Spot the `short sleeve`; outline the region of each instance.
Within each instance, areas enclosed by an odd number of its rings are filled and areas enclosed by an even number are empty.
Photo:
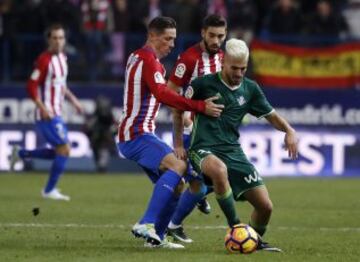
[[[192,73],[194,69],[194,66],[192,60],[185,54],[181,54],[183,55],[180,55],[170,75],[169,80],[178,86],[186,88],[185,87],[190,84],[189,83],[191,79]]]
[[[47,72],[50,60],[49,57],[48,57],[44,55],[40,55],[36,61],[35,61],[33,70],[30,76],[30,78],[31,80],[41,82],[44,78]]]
[[[261,118],[266,116],[272,112],[274,111],[274,110],[270,103],[269,103],[260,87],[256,84],[254,84],[253,87],[253,95],[251,101],[249,113],[254,116],[258,118]]]
[[[144,63],[142,73],[147,86],[152,90],[152,89],[157,87],[159,85],[166,85],[166,82],[164,76],[164,70],[160,63],[157,63],[156,60],[152,59],[145,59],[141,62]]]

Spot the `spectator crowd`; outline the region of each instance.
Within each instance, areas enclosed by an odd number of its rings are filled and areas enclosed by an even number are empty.
[[[202,18],[208,14],[215,13],[222,15],[227,19],[229,26],[229,36],[241,38],[250,43],[254,37],[285,36],[322,37],[334,39],[360,39],[360,0],[347,0],[341,1],[329,0],[174,0],[13,0],[0,0],[0,57],[3,73],[0,77],[4,79],[5,71],[10,75],[12,80],[22,80],[30,70],[33,59],[44,46],[43,32],[47,25],[54,23],[61,23],[66,27],[68,40],[66,51],[71,60],[73,70],[70,75],[70,79],[85,81],[113,80],[122,79],[126,57],[130,51],[136,48],[143,42],[147,24],[152,18],[161,15],[173,17],[177,21],[178,38],[189,37],[189,45],[198,41]],[[184,48],[189,46],[180,46]]]

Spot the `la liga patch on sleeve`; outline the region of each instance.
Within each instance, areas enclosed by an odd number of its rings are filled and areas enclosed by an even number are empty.
[[[194,91],[192,87],[190,86],[186,89],[185,96],[185,97],[190,99],[194,95]]]
[[[155,72],[154,77],[155,83],[160,84],[165,84],[165,80],[163,76],[160,72]]]
[[[184,76],[186,69],[186,67],[184,63],[179,63],[176,68],[175,72],[175,76],[179,78],[182,78]]]

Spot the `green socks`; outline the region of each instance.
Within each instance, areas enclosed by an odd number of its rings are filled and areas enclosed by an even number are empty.
[[[226,217],[229,226],[232,226],[240,223],[240,220],[237,215],[235,207],[235,202],[231,188],[230,188],[222,195],[220,195],[216,194],[216,198],[219,205]]]

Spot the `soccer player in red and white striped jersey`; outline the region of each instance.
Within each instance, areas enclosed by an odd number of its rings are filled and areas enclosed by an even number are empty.
[[[226,38],[227,28],[226,20],[215,13],[204,18],[201,32],[202,40],[198,43],[185,50],[179,57],[173,70],[169,78],[168,85],[174,90],[180,93],[185,93],[191,81],[198,77],[218,72],[222,69],[223,52],[221,46]],[[169,225],[168,234],[172,235],[177,240],[185,242],[193,242],[186,235],[182,227],[182,223],[186,216],[190,214],[196,204],[201,212],[208,214],[210,211],[210,206],[207,201],[205,195],[213,190],[205,186],[201,180],[200,176],[195,177],[191,175],[192,171],[189,163],[186,179],[190,186],[183,194],[179,201],[177,209]],[[183,112],[179,110],[173,110],[174,122],[174,150],[177,156],[181,159],[186,159],[186,151],[190,145],[192,125],[192,121],[190,112],[186,112],[183,116]]]
[[[176,205],[179,196],[178,187],[186,168],[186,162],[177,158],[170,147],[162,141],[154,134],[155,128],[155,118],[158,113],[160,102],[182,110],[189,110],[207,114],[214,117],[218,117],[223,107],[212,102],[216,97],[211,98],[205,101],[191,101],[179,95],[168,87],[164,78],[165,70],[159,60],[169,54],[174,45],[174,41],[176,37],[176,22],[170,17],[155,17],[148,26],[148,37],[145,46],[132,53],[128,59],[126,70],[124,93],[124,107],[118,130],[118,145],[119,153],[128,159],[134,161],[145,170],[155,185],[153,193],[147,209],[142,219],[134,225],[132,232],[135,236],[144,238],[148,241],[144,244],[149,247],[158,246],[168,248],[183,248],[182,245],[167,242],[164,238],[164,234]]]
[[[66,163],[70,153],[70,148],[66,126],[63,121],[61,115],[62,107],[65,95],[69,99],[79,113],[83,111],[82,107],[75,95],[69,90],[66,83],[68,72],[68,68],[66,56],[63,51],[65,44],[65,31],[62,25],[58,24],[54,24],[48,28],[46,34],[48,42],[48,49],[39,55],[35,63],[35,66],[29,79],[27,85],[27,90],[29,95],[36,105],[36,124],[42,133],[47,142],[54,148],[38,148],[34,150],[19,149],[16,145],[13,149],[10,166],[12,170],[16,162],[21,159],[38,158],[53,160],[48,181],[42,192],[42,197],[57,200],[70,200],[70,197],[60,193],[56,185],[65,168]]]

